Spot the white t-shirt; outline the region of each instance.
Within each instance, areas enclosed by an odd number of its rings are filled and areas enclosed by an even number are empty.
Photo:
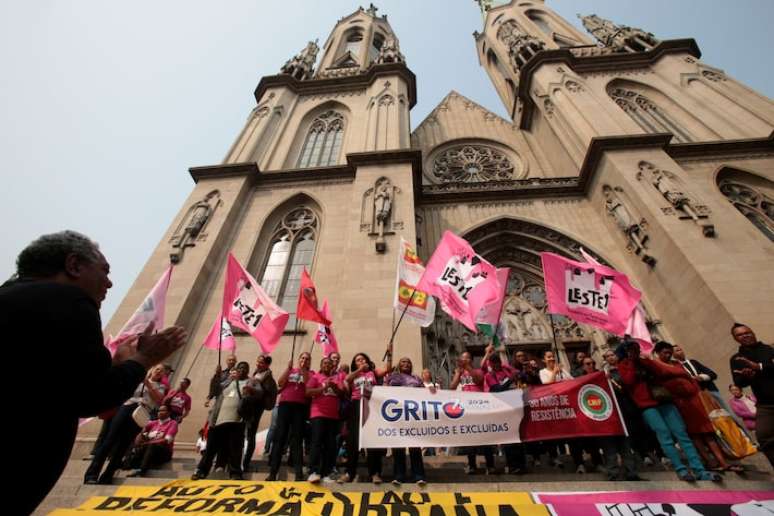
[[[556,383],[562,381],[569,380],[573,378],[570,373],[566,371],[566,369],[562,368],[557,372],[552,382],[551,377],[552,373],[546,368],[542,368],[539,372],[540,379],[542,384]]]

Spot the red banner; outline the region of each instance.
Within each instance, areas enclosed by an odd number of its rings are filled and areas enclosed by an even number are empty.
[[[589,436],[606,436],[623,435],[625,431],[610,385],[603,372],[598,372],[571,380],[529,388],[526,392],[524,412],[520,430],[522,441],[548,440]]]

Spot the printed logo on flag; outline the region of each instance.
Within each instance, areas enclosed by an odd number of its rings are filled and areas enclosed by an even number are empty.
[[[481,259],[476,255],[464,254],[460,256],[452,256],[448,261],[441,276],[436,280],[436,284],[443,286],[448,285],[452,288],[457,297],[467,303],[468,299],[468,295],[476,286],[487,278],[488,274],[481,265]]]
[[[250,283],[240,279],[238,288],[239,293],[234,301],[232,306],[234,310],[239,312],[244,323],[249,328],[250,332],[255,331],[262,317],[265,313],[265,310],[261,304],[257,310],[253,308],[258,298],[257,294],[252,288]]]
[[[426,293],[415,289],[415,285],[412,285],[403,280],[399,280],[399,289],[398,293],[399,297],[399,303],[403,305],[408,304],[410,299],[412,299],[410,305],[425,309],[428,301]],[[411,297],[413,292],[413,298]]]
[[[578,395],[578,404],[581,412],[589,418],[595,421],[604,421],[610,418],[613,412],[613,403],[610,397],[606,391],[597,385],[593,384],[587,384],[580,389]]]
[[[596,274],[594,269],[584,270],[569,267],[565,269],[566,301],[567,305],[572,308],[584,308],[607,315],[610,298],[610,292],[613,285],[613,279],[609,277],[601,277],[599,281],[599,286],[595,285]]]
[[[405,262],[415,264],[420,264],[421,266],[421,261],[416,252],[411,247],[407,245],[405,249],[404,257],[403,258]]]

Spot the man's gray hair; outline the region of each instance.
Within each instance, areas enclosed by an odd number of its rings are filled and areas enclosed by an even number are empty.
[[[84,235],[74,231],[67,230],[61,232],[44,235],[34,241],[21,251],[17,259],[17,274],[19,278],[32,277],[44,278],[52,276],[64,270],[67,256],[73,254],[83,261],[90,263],[96,262],[100,255],[99,248],[97,244]]]

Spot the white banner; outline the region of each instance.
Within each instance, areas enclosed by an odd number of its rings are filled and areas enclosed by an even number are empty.
[[[499,393],[438,390],[434,395],[429,389],[379,386],[373,388],[370,400],[364,405],[362,413],[362,427],[360,433],[360,448],[381,448],[420,447],[473,446],[520,442],[519,427],[524,414],[523,391],[519,389]]]

